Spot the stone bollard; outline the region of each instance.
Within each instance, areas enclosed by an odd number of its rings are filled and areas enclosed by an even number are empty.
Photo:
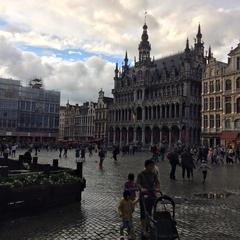
[[[83,173],[82,175],[83,166],[83,163],[81,162],[77,162],[77,167],[76,172],[78,177],[82,178]]]
[[[3,177],[8,177],[8,166],[0,166],[0,176]]]
[[[51,165],[55,168],[58,168],[58,159],[53,159],[53,164]]]
[[[39,164],[38,163],[38,157],[34,156],[32,159],[32,163],[35,165]]]

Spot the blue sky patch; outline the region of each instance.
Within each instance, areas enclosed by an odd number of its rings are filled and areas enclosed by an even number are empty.
[[[8,24],[6,20],[0,17],[0,27],[5,26]]]
[[[124,57],[125,56],[105,54],[97,52],[91,52],[80,49],[71,48],[67,49],[59,50],[59,49],[40,47],[26,45],[18,44],[17,45],[18,48],[24,51],[32,52],[38,55],[39,56],[53,56],[61,58],[66,61],[70,61],[72,62],[81,60],[82,61],[90,57],[95,56],[101,57],[101,58],[106,60],[107,61],[114,63],[118,62],[118,63],[120,67],[123,61]],[[129,59],[129,62],[131,62],[131,59]]]

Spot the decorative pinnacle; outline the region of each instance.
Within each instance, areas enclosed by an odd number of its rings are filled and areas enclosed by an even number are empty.
[[[144,15],[144,24],[146,24],[147,11],[148,10],[145,10]]]

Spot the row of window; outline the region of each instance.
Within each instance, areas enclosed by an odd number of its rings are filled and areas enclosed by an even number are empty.
[[[215,128],[219,129],[221,126],[221,121],[220,114],[216,114],[214,118],[214,115],[209,115],[209,118],[208,115],[204,115],[203,118],[203,125],[204,129],[208,128]],[[227,129],[231,129],[231,119],[226,119],[225,122],[225,128]],[[238,119],[234,121],[234,128],[236,129],[240,129],[240,119]]]
[[[4,119],[0,119],[0,128],[16,128],[16,123],[17,121],[16,120]]]
[[[210,93],[217,92],[221,91],[221,84],[220,80],[216,80],[214,85],[214,81],[213,80],[208,83],[209,82],[204,82],[203,85],[203,93],[205,94],[209,92]],[[232,80],[228,79],[226,80],[225,81],[225,91],[229,91],[233,89]],[[237,79],[236,80],[236,89],[240,89],[240,78],[239,78]]]
[[[208,100],[208,98],[204,98],[203,103],[203,110],[212,110],[214,109],[219,110],[221,107],[221,97],[219,96],[215,97],[216,98],[212,97],[211,96]]]
[[[59,106],[56,104],[44,103],[46,104],[40,104],[35,102],[25,101],[20,101],[18,104],[19,109],[25,111],[44,111],[46,113],[58,113],[59,111]]]
[[[59,118],[57,117],[51,117],[47,116],[37,115],[21,114],[20,116],[19,123],[19,127],[36,127],[40,128],[44,127],[45,128],[58,128],[59,124]]]
[[[206,128],[215,128],[213,127],[218,128],[220,128],[220,114],[216,114],[216,118],[214,118],[214,115],[210,115],[208,119],[208,115],[204,115],[203,118],[203,127]]]
[[[88,125],[93,124],[94,120],[94,117],[92,116],[85,116],[83,117],[76,117],[75,119],[75,123],[79,125],[86,124],[90,124]]]

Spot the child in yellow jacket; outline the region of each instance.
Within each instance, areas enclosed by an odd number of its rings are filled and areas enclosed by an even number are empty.
[[[123,199],[120,201],[119,205],[118,210],[122,219],[122,224],[120,228],[120,236],[121,234],[120,240],[122,240],[124,239],[123,234],[124,229],[127,229],[128,235],[128,239],[135,239],[134,235],[134,231],[132,219],[132,215],[134,211],[135,204],[137,203],[138,199],[132,201],[130,197],[131,197],[131,193],[128,191],[124,191],[123,195]]]

